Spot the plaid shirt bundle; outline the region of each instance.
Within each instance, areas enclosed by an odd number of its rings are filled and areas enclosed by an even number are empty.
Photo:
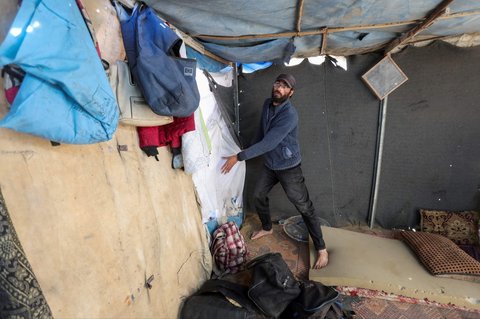
[[[213,239],[211,249],[212,255],[220,273],[235,273],[243,269],[244,263],[246,262],[247,252],[247,248],[243,237],[234,221],[230,221],[218,227],[213,234]]]

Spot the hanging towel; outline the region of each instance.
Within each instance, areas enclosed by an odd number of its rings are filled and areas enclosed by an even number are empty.
[[[0,123],[0,127],[6,127],[22,132],[37,135],[58,142],[76,144],[86,144],[110,140],[118,124],[118,107],[104,70],[84,21],[74,0],[24,0],[4,42],[0,46],[0,66],[15,63],[27,72],[10,111]]]

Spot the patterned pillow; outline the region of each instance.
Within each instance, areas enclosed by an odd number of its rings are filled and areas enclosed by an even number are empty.
[[[457,279],[480,282],[480,263],[463,251],[453,242],[449,239],[441,235],[437,234],[422,232],[405,231],[401,233],[404,240],[415,253],[417,257],[432,275]]]
[[[440,234],[450,239],[457,244],[472,245],[479,245],[479,226],[480,212],[472,211],[454,212],[420,209],[421,221],[421,231],[426,232]]]

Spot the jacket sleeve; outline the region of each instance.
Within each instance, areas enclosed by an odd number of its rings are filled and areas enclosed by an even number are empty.
[[[266,133],[260,141],[252,145],[246,149],[237,154],[238,160],[242,161],[257,157],[266,153],[274,149],[289,133],[292,130],[296,127],[298,120],[297,116],[293,113],[289,112],[284,112],[279,115],[274,124]]]

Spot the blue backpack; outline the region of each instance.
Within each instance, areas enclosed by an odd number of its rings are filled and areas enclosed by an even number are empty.
[[[129,15],[120,4],[116,4],[116,8],[121,24],[123,38],[131,71],[141,90],[148,104],[154,112],[160,115],[182,117],[189,116],[198,108],[200,97],[196,81],[196,60],[177,57],[182,40],[156,14],[151,8],[144,5],[136,5]]]

